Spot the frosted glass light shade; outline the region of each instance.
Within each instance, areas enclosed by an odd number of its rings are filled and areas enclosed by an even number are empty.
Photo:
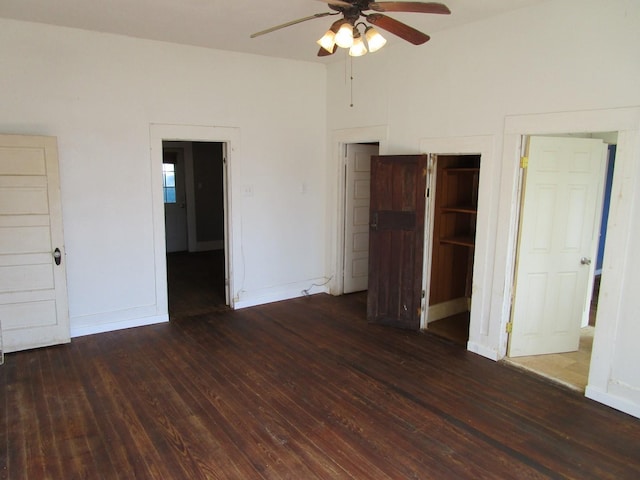
[[[350,48],[353,43],[353,26],[349,23],[343,23],[335,36],[335,42],[339,47],[346,48]]]
[[[359,33],[358,35],[354,37],[352,46],[351,46],[349,51],[349,55],[356,57],[361,56],[367,53],[367,49],[362,38]]]
[[[365,31],[365,35],[370,52],[375,52],[384,46],[387,42],[385,38],[380,34],[372,27],[367,27]]]
[[[318,45],[319,45],[329,53],[333,53],[333,49],[336,43],[335,39],[336,35],[332,30],[328,30],[322,38],[317,41]]]

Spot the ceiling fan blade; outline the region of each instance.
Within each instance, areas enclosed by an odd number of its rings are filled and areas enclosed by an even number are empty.
[[[323,57],[332,55],[337,51],[338,47],[337,45],[334,45],[332,52],[329,52],[322,47],[320,47],[318,52],[317,55],[319,57]]]
[[[340,0],[317,0],[327,4],[336,6],[349,8],[353,6],[353,4],[346,1]]]
[[[441,14],[451,14],[450,9],[444,4],[433,2],[399,2],[392,1],[388,2],[369,2],[369,9],[379,12],[409,12],[418,13]]]
[[[367,15],[366,16],[367,21],[411,43],[415,45],[420,45],[428,41],[431,37],[403,23],[385,15],[376,13]]]
[[[320,18],[331,15],[335,15],[336,13],[326,12],[324,13],[319,13],[306,17],[295,20],[279,25],[260,31],[250,35],[250,38],[255,38],[255,37],[270,33],[274,31],[294,25],[300,23],[317,18]]]

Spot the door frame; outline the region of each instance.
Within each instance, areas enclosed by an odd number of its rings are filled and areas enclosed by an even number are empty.
[[[478,189],[478,200],[472,284],[473,285],[470,318],[468,350],[490,358],[496,354],[486,349],[487,339],[493,332],[490,321],[491,284],[490,282],[493,271],[486,259],[493,258],[495,252],[493,242],[490,241],[497,222],[491,213],[498,198],[496,194],[497,189],[499,166],[493,163],[495,138],[491,135],[481,136],[427,138],[420,140],[420,152],[436,157],[440,155],[480,155],[480,169]],[[431,261],[431,248],[433,240],[433,227],[434,203],[430,192],[425,212],[425,245],[423,290],[429,292]],[[428,190],[434,193],[436,177],[432,172],[435,167],[435,161],[429,161]],[[427,328],[426,310],[428,305],[428,294],[424,296],[422,309],[421,328]]]
[[[333,171],[329,173],[329,178],[335,178],[335,195],[328,197],[331,203],[328,207],[330,212],[335,212],[335,222],[332,230],[336,233],[330,236],[330,253],[327,257],[331,263],[326,270],[334,272],[329,285],[331,295],[340,295],[344,293],[344,283],[343,279],[344,271],[345,216],[346,200],[345,165],[345,149],[347,144],[368,143],[377,142],[379,146],[379,155],[386,155],[387,148],[388,126],[374,126],[361,128],[334,130],[331,134],[332,157]]]
[[[227,304],[233,309],[237,300],[231,292],[234,292],[234,260],[233,240],[234,236],[233,207],[233,193],[238,189],[233,189],[232,176],[234,160],[239,150],[240,142],[240,128],[163,124],[155,124],[151,123],[150,130],[151,171],[152,182],[151,186],[155,266],[156,276],[155,282],[157,314],[168,320],[168,295],[164,213],[164,203],[162,185],[162,164],[163,142],[210,142],[223,144],[223,154],[225,158],[224,169],[224,204],[225,220],[224,231],[225,269],[226,274],[225,287]]]
[[[633,246],[627,229],[633,218],[634,192],[639,188],[638,177],[640,150],[640,107],[628,108],[507,116],[505,122],[500,192],[499,219],[495,250],[505,254],[494,257],[494,288],[505,292],[492,300],[491,309],[499,318],[499,331],[498,358],[506,356],[508,337],[506,326],[510,318],[518,227],[520,184],[520,159],[524,137],[529,135],[566,134],[572,132],[617,132],[618,139],[610,209],[617,219],[614,226],[609,225],[605,247],[601,291],[607,293],[599,297],[595,334],[586,396],[602,403],[637,416],[637,406],[610,389],[611,371],[615,354],[615,340],[618,333],[625,275],[625,259],[632,252]]]

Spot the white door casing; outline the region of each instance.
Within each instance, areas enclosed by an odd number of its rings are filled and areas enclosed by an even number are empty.
[[[371,155],[377,155],[379,150],[378,145],[346,144],[345,192],[345,233],[344,256],[344,293],[349,293],[366,290],[368,282],[369,215],[370,185],[370,163]]]
[[[223,245],[225,260],[224,258],[225,292],[225,305],[231,305],[230,274],[231,274],[230,267],[229,252],[228,247],[230,244],[229,219],[229,201],[228,166],[228,145],[225,141],[222,145],[223,165],[223,204],[224,224],[223,228],[224,238],[224,247]]]
[[[233,127],[220,127],[166,124],[150,124],[151,163],[153,208],[154,240],[154,251],[156,270],[156,303],[158,314],[168,321],[168,304],[166,258],[166,239],[164,217],[164,207],[162,181],[163,142],[167,141],[186,142],[220,142],[225,144],[226,173],[225,180],[227,187],[225,201],[225,258],[228,283],[226,287],[230,293],[229,304],[232,308],[236,308],[236,304],[239,300],[238,294],[235,288],[236,276],[235,262],[242,264],[243,258],[235,258],[234,238],[241,238],[241,221],[234,222],[234,202],[241,203],[239,198],[233,198],[239,195],[240,189],[238,185],[234,185],[232,166],[240,148],[240,129]]]
[[[70,336],[61,204],[59,184],[57,141],[54,137],[13,135],[0,135],[0,315],[5,351],[9,352],[69,342]],[[59,260],[59,266],[54,259],[54,251]]]
[[[576,351],[579,343],[581,320],[587,306],[589,279],[592,271],[591,260],[595,261],[606,159],[606,146],[601,140],[591,139],[543,137],[529,137],[528,164],[524,177],[519,240],[517,256],[512,323],[508,353],[509,357]]]

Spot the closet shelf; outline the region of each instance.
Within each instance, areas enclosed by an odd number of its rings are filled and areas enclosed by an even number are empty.
[[[443,168],[443,171],[449,174],[466,173],[478,173],[479,171],[479,167],[445,167],[447,168]]]
[[[440,243],[454,245],[462,246],[470,248],[474,248],[475,244],[474,237],[470,236],[454,236],[452,237],[445,237],[440,239]]]
[[[477,214],[477,208],[473,205],[459,205],[461,206],[441,207],[441,213],[458,213]]]

